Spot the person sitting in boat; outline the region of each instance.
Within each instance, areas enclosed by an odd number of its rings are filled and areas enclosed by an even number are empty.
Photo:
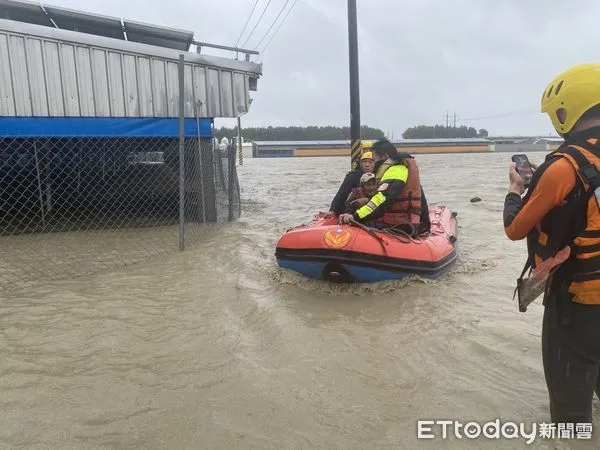
[[[332,201],[328,215],[338,215],[344,213],[346,205],[345,204],[351,190],[360,186],[360,178],[365,173],[372,173],[374,170],[374,161],[371,149],[373,145],[371,142],[367,141],[362,144],[362,153],[360,167],[347,173],[338,191]]]
[[[376,194],[378,187],[375,174],[370,172],[367,172],[362,175],[360,179],[360,186],[353,189],[347,199],[345,213],[354,213],[359,208],[368,203],[370,198]]]
[[[376,228],[385,228],[392,227],[406,232],[413,236],[415,236],[429,232],[431,227],[427,202],[420,181],[419,171],[413,156],[407,153],[399,153],[394,145],[385,138],[376,142],[373,146],[376,179],[379,185],[377,193],[371,197],[368,203],[361,207],[353,214],[341,214],[338,222],[348,224],[352,220],[363,224],[376,220]]]

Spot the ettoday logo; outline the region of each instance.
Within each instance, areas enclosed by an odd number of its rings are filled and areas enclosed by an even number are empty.
[[[482,436],[489,439],[524,439],[527,444],[532,444],[537,437],[551,439],[557,438],[564,439],[591,439],[592,423],[570,424],[533,423],[529,425],[522,423],[518,424],[510,421],[502,423],[499,419],[482,424],[473,421],[464,423],[454,420],[419,420],[417,424],[417,439],[434,439],[438,437],[446,440],[451,431],[457,439],[476,439]]]

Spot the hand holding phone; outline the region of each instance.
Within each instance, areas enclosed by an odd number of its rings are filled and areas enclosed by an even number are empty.
[[[516,170],[523,179],[525,189],[529,186],[533,172],[533,170],[528,158],[525,154],[517,154],[512,156],[511,160],[516,163]]]

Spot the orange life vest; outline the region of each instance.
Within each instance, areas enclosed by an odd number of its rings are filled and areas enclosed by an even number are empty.
[[[422,208],[421,199],[421,187],[419,171],[416,162],[414,158],[406,158],[395,164],[388,164],[385,170],[393,165],[400,164],[404,164],[408,169],[408,176],[406,184],[401,192],[399,197],[383,215],[382,220],[385,224],[393,225],[406,224],[410,224],[418,228],[420,224]]]
[[[563,265],[559,277],[568,280],[569,290],[575,297],[574,301],[580,303],[600,305],[600,139],[593,138],[580,145],[571,144],[562,146],[546,158],[562,157],[569,161],[576,171],[580,182],[567,197],[565,203],[540,223],[532,233],[528,247],[530,265],[535,267],[548,258],[552,257],[562,248],[567,245],[571,246],[571,257]],[[528,191],[533,191],[533,184]]]

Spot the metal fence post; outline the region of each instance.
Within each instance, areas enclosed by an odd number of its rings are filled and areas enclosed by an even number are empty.
[[[184,107],[185,103],[184,92],[184,55],[180,53],[179,60],[179,69],[178,73],[179,77],[179,250],[183,251],[185,247],[184,241],[185,223],[185,132],[185,114]]]
[[[234,220],[233,203],[233,180],[235,168],[235,160],[236,146],[231,143],[228,148],[227,156],[228,156],[228,193],[228,210],[229,214],[228,219],[230,222]]]
[[[239,165],[242,166],[243,164],[243,151],[241,133],[241,118],[238,114],[237,121],[238,127],[237,146],[239,153]]]

